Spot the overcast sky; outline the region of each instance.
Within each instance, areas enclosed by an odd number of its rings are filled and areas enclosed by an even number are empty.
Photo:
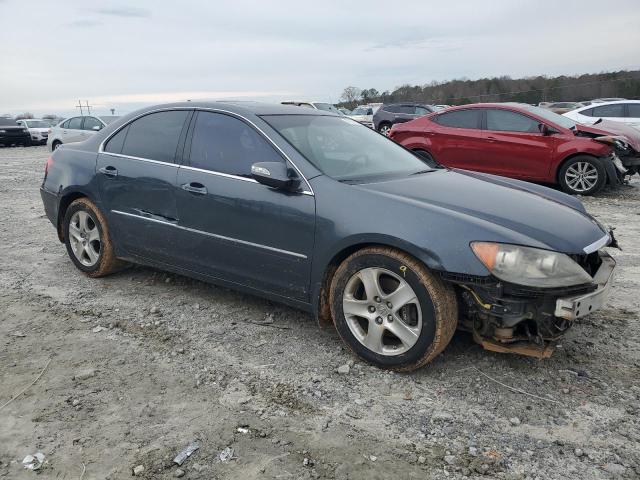
[[[415,84],[464,77],[576,74],[640,68],[640,1],[538,0],[433,1],[277,0],[265,1],[121,0],[0,0],[0,112],[72,113],[78,99],[87,100],[102,114],[110,107],[123,114],[144,105],[186,99],[242,99],[265,100],[306,99],[336,102],[347,85],[388,91],[404,83]]]

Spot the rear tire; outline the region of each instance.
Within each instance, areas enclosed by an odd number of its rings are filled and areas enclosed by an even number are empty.
[[[604,186],[606,182],[607,176],[605,169],[602,163],[598,158],[587,155],[579,155],[572,158],[563,164],[558,174],[558,180],[562,190],[569,194],[592,195],[600,191]]]
[[[52,151],[54,151],[63,143],[57,140],[52,143]]]
[[[378,132],[385,136],[389,136],[389,134],[391,130],[392,125],[390,123],[386,122],[382,122],[378,127]]]
[[[79,198],[72,202],[67,209],[63,220],[64,238],[68,254],[76,267],[90,277],[102,277],[122,268],[126,265],[123,261],[117,259],[114,252],[107,223],[101,211],[87,198]]]
[[[419,368],[432,360],[448,345],[456,329],[458,314],[454,289],[428,270],[421,262],[400,251],[385,247],[369,247],[354,253],[343,262],[336,271],[330,286],[330,306],[334,323],[341,338],[358,357],[382,368],[400,371],[410,371]]]

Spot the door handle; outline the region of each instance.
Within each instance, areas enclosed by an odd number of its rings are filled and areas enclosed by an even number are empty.
[[[486,140],[490,142],[494,142],[498,140],[494,137],[492,136],[488,136],[487,135]]]
[[[207,194],[207,190],[205,186],[199,183],[195,182],[185,184],[181,185],[181,188],[186,191],[195,194],[201,195],[205,195]]]
[[[99,172],[107,176],[112,177],[117,177],[118,173],[117,169],[115,167],[111,166],[106,166],[108,167],[103,167],[99,169]]]

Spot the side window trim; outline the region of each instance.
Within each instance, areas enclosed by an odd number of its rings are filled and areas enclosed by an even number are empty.
[[[435,116],[435,120],[437,124],[441,125],[448,128],[453,128],[471,130],[481,130],[483,129],[485,114],[484,109],[474,108],[464,108],[466,109],[455,110],[452,112],[444,112],[439,114]],[[442,125],[439,120],[439,118],[450,113],[466,111],[477,111],[480,110],[477,120],[476,126],[475,128],[463,127],[457,127],[446,125]]]
[[[136,157],[132,157],[127,155],[110,153],[104,151],[105,144],[115,135],[121,130],[140,118],[148,114],[164,111],[177,110],[188,110],[192,112],[190,129],[192,130],[195,123],[194,119],[196,111],[204,111],[227,114],[243,121],[256,130],[273,147],[284,160],[286,164],[292,166],[303,181],[306,187],[299,192],[300,194],[314,196],[315,194],[311,185],[306,177],[298,167],[275,142],[264,133],[261,128],[248,119],[233,112],[215,108],[175,108],[171,109],[165,108],[156,110],[148,111],[132,119],[127,123],[121,126],[116,130],[108,135],[100,144],[98,149],[98,153],[129,158],[168,165],[169,163],[155,160]],[[194,168],[184,164],[184,160],[187,152],[183,151],[183,165],[172,163],[178,167],[192,169]],[[187,133],[185,142],[189,142],[184,148],[190,148],[190,141],[193,133],[192,131]],[[231,177],[247,181],[251,181],[257,183],[254,179],[242,177]],[[220,173],[219,175],[227,176],[227,174]],[[210,171],[202,171],[210,173]]]
[[[532,132],[509,130],[488,130],[487,114],[489,110],[503,110],[509,112],[513,114],[520,115],[527,118],[533,122],[537,124],[544,123],[539,120],[535,118],[524,113],[511,110],[507,109],[491,108],[483,108],[482,119],[482,130],[489,131],[495,131],[518,134],[536,134],[541,132]]]
[[[121,126],[109,135],[100,145],[98,151],[99,154],[103,154],[144,161],[166,165],[175,165],[176,167],[180,166],[181,158],[177,155],[183,151],[185,138],[186,129],[194,115],[194,109],[190,108],[176,108],[172,109],[165,109],[147,112],[144,113],[139,116],[132,119],[127,123]],[[124,154],[122,153],[129,131],[129,126],[138,120],[148,115],[159,112],[180,111],[182,110],[187,110],[188,114],[179,137],[173,162],[152,159]],[[104,148],[111,139],[124,129],[126,129],[125,137],[123,141],[120,153],[110,152],[104,150]]]
[[[229,112],[225,112],[212,110],[204,110],[198,109],[194,115],[188,138],[188,146],[185,147],[185,152],[183,166],[199,171],[208,172],[214,174],[236,179],[248,180],[257,183],[254,179],[218,171],[199,168],[191,166],[191,149],[196,122],[198,117],[201,112],[209,112],[227,116],[239,120],[259,136],[266,141],[268,145],[272,148],[277,156],[279,156],[286,165],[292,164],[289,160],[279,149],[274,146],[272,141],[261,131],[252,124],[248,122],[242,117]]]

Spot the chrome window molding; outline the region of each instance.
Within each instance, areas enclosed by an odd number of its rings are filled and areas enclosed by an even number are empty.
[[[229,237],[224,236],[204,231],[182,226],[168,221],[164,221],[153,218],[143,216],[117,210],[111,210],[111,212],[116,214],[156,223],[190,232],[199,234],[243,245],[259,248],[270,251],[284,254],[298,258],[305,259],[309,258],[306,255],[278,248]]]
[[[149,114],[166,111],[183,110],[205,111],[226,114],[237,118],[249,124],[255,129],[289,162],[304,181],[308,189],[303,190],[299,193],[306,195],[315,196],[314,192],[309,182],[298,167],[282,149],[259,127],[249,119],[237,113],[221,109],[193,106],[195,107],[168,107],[147,111],[131,119],[106,137],[100,144],[98,148],[98,153],[118,156],[124,158],[129,158],[163,164],[179,166],[183,168],[187,168],[202,172],[234,179],[247,180],[257,183],[254,179],[248,179],[248,178],[211,170],[206,170],[175,163],[164,162],[138,157],[134,157],[122,154],[118,154],[104,151],[104,146],[111,138],[128,125],[140,118]]]
[[[101,152],[106,155],[129,159],[146,162],[168,166],[174,167],[177,169],[180,165],[172,162],[168,162],[155,160],[127,155],[114,153],[110,152]]]
[[[583,251],[587,254],[589,254],[598,250],[608,244],[610,240],[610,236],[611,235],[607,234],[605,236],[589,245],[585,247],[584,247]]]

